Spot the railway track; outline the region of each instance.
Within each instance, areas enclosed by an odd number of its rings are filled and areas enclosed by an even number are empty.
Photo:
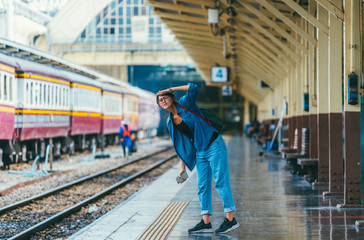
[[[131,182],[176,157],[175,151],[168,148],[140,158],[126,162],[110,169],[93,174],[79,179],[35,196],[1,208],[0,209],[0,238],[13,239],[28,239],[37,232],[41,231],[65,218],[91,203],[103,198],[117,189]]]

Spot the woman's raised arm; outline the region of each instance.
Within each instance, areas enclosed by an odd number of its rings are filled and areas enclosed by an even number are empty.
[[[189,89],[189,85],[182,85],[184,86],[172,87],[168,89],[165,89],[158,92],[157,95],[164,95],[168,93],[172,93],[176,91],[187,91]]]

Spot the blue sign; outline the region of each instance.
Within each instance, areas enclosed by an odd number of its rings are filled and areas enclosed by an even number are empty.
[[[222,86],[222,95],[225,96],[231,96],[232,94],[232,87],[229,85],[225,85],[227,86]]]
[[[212,67],[211,70],[211,81],[214,82],[227,82],[228,80],[228,71],[227,67]]]

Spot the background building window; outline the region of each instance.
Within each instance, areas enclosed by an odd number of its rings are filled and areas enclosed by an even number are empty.
[[[157,17],[151,15],[151,7],[143,5],[145,1],[139,0],[114,0],[99,13],[81,33],[76,41],[83,42],[91,42],[98,43],[114,41],[115,42],[131,42],[133,34],[133,22],[132,18],[137,18],[140,16],[148,16],[149,18],[146,24],[146,29],[149,42],[162,42],[162,32],[164,32],[165,26],[162,30],[162,24]]]

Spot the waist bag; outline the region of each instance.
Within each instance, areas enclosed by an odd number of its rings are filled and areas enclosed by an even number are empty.
[[[224,124],[220,117],[213,111],[207,108],[200,108],[201,111],[204,116],[201,115],[197,113],[190,109],[180,105],[181,108],[190,112],[196,115],[201,118],[211,126],[213,127],[220,133],[222,132],[224,128]]]

